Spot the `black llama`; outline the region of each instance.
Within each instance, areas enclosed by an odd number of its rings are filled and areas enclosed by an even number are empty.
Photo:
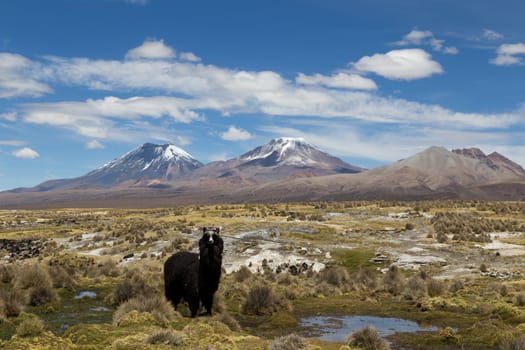
[[[199,254],[188,252],[177,252],[165,261],[164,268],[165,296],[172,304],[175,310],[182,298],[188,303],[191,314],[191,317],[195,317],[198,311],[201,301],[209,316],[212,312],[213,300],[214,294],[218,288],[221,274],[222,257],[223,249],[223,241],[219,234],[220,228],[203,228],[203,234],[199,242]]]

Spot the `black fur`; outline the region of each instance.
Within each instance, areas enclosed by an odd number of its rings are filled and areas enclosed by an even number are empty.
[[[181,299],[187,300],[192,317],[195,317],[201,303],[206,309],[208,315],[212,314],[213,296],[218,288],[221,273],[223,246],[223,241],[219,234],[219,228],[211,229],[203,228],[203,235],[199,241],[199,254],[188,252],[178,252],[172,255],[164,264],[164,271],[165,293],[166,297],[172,304],[175,310]]]

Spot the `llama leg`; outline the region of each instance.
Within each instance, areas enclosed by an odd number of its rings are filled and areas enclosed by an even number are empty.
[[[176,293],[166,290],[166,299],[170,301],[174,309],[177,310],[177,307],[180,302],[182,297],[180,294]]]
[[[202,296],[202,302],[205,308],[206,308],[207,314],[211,316],[212,314],[213,298],[213,294],[209,293],[206,293],[206,294]]]
[[[188,300],[188,304],[191,314],[191,315],[192,318],[196,317],[199,307],[199,300],[198,296],[194,296],[196,297],[188,298],[191,300]]]

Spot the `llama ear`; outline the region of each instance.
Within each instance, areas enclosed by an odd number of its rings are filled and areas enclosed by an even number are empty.
[[[204,227],[202,228],[203,234],[206,233],[206,227]]]
[[[220,232],[220,227],[216,227],[215,230],[218,235]]]

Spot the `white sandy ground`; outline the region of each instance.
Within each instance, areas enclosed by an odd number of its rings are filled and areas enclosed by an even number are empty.
[[[491,233],[490,235],[492,242],[481,246],[482,249],[496,251],[502,256],[514,256],[525,255],[525,246],[516,244],[511,244],[500,241],[500,239],[505,238],[511,237],[517,235],[507,232],[500,232],[498,233]]]

